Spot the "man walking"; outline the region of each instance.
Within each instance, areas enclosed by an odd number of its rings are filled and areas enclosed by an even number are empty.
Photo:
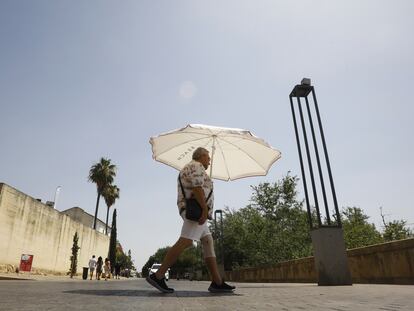
[[[96,261],[95,256],[94,254],[90,260],[89,259],[89,263],[88,266],[89,264],[90,276],[90,280],[92,280],[92,278],[94,271],[96,267]]]
[[[149,275],[146,280],[153,286],[162,292],[167,293],[173,293],[174,289],[170,288],[166,285],[164,276],[166,272],[175,262],[181,253],[195,241],[201,241],[204,258],[212,279],[212,282],[208,289],[211,292],[231,292],[236,288],[225,283],[222,279],[218,271],[212,236],[207,223],[207,218],[211,218],[213,210],[213,203],[214,199],[213,192],[213,182],[206,172],[210,164],[210,158],[208,150],[200,147],[193,152],[192,160],[180,172],[177,183],[178,193],[177,203],[180,215],[183,219],[183,225],[181,231],[180,237],[176,243],[170,248],[165,257],[161,266],[156,273]],[[202,214],[198,222],[186,219],[186,198],[195,198],[202,209]]]

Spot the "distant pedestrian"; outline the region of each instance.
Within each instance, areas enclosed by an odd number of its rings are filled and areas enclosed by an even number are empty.
[[[116,279],[120,279],[121,264],[117,261],[115,264],[115,277]]]
[[[104,268],[105,282],[109,277],[110,279],[111,268],[111,264],[109,259],[107,257],[105,260]]]
[[[96,267],[96,279],[99,280],[100,280],[101,274],[102,274],[103,260],[101,256],[99,256],[98,259]]]
[[[94,271],[96,267],[96,262],[97,264],[95,257],[95,255],[93,255],[91,259],[89,261],[90,278],[91,281],[92,279],[92,278]]]

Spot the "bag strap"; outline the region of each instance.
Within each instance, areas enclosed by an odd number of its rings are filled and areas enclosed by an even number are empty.
[[[184,188],[182,184],[182,182],[180,176],[180,172],[178,176],[178,177],[182,193],[185,199],[186,199]],[[213,192],[213,190],[211,190],[207,198],[206,197],[206,201],[207,203],[210,198]]]
[[[182,192],[183,195],[186,200],[185,192],[181,181],[180,174],[180,172],[178,176],[178,177]]]
[[[211,190],[207,198],[206,197],[206,201],[207,203],[210,198],[213,192],[213,190]]]

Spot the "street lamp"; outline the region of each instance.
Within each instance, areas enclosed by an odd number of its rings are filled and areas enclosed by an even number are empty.
[[[311,79],[304,78],[299,85],[294,87],[289,96],[294,125],[303,183],[305,198],[312,241],[315,264],[317,272],[319,285],[351,285],[352,281],[348,263],[343,234],[342,226],[331,169],[324,133],[314,88],[311,84]],[[336,215],[336,223],[331,222],[325,185],[314,124],[312,118],[311,106],[307,96],[312,93],[313,105],[313,110],[317,118],[317,123],[323,148],[329,179],[330,188]],[[327,225],[322,221],[318,199],[318,193],[312,160],[313,157],[310,152],[309,141],[311,141],[315,155],[318,173],[325,211]],[[311,186],[318,224],[314,224],[313,221],[306,177],[306,163],[311,182]],[[301,125],[301,137],[304,143],[306,160],[305,162],[303,158],[299,127]],[[308,140],[308,133],[307,128],[311,131],[311,139]],[[296,119],[296,110],[299,115],[299,120]],[[294,104],[293,98],[296,98],[297,105]],[[301,98],[305,100],[305,105],[301,102]],[[307,113],[303,112],[305,108]]]
[[[223,274],[224,272],[224,250],[223,246],[224,242],[223,225],[223,211],[221,210],[216,210],[214,213],[214,222],[216,238],[220,240],[219,244],[221,245],[219,246],[220,252],[220,264],[222,271]],[[217,223],[217,215],[219,215],[220,219],[220,227],[218,230]]]
[[[55,191],[54,199],[53,208],[56,209],[56,204],[60,191],[62,187],[60,186],[58,186]]]

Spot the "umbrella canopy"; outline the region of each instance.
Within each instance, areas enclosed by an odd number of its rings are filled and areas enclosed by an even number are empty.
[[[250,131],[241,129],[219,127],[196,124],[190,124],[183,128],[162,134],[158,136],[149,138],[152,146],[153,158],[158,161],[180,170],[192,159],[192,154],[198,147],[202,147],[210,151],[211,161],[209,172],[212,178],[228,181],[251,176],[261,176],[266,175],[272,164],[281,157],[281,153],[263,140],[253,135]]]

